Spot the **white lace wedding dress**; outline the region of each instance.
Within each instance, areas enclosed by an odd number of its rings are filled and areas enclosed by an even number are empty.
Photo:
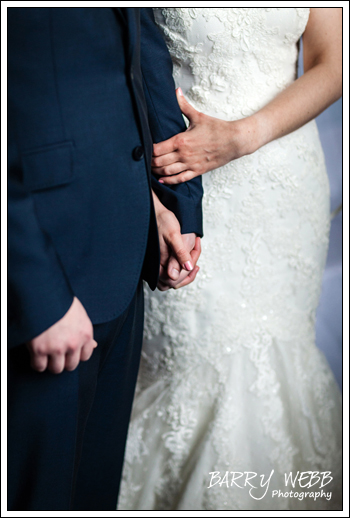
[[[313,121],[291,134],[268,144],[250,156],[246,156],[203,176],[204,237],[202,241],[201,269],[195,282],[184,289],[163,293],[146,291],[145,340],[125,459],[125,465],[118,510],[170,510],[341,509],[341,408],[340,393],[322,353],[316,348],[314,325],[328,243],[330,213],[328,180],[316,125]],[[226,120],[240,119],[254,113],[295,80],[298,42],[308,21],[309,8],[158,8],[155,12],[173,59],[175,81],[195,108],[207,114]],[[298,471],[331,471],[332,482],[322,489],[333,497],[294,496],[289,494],[293,487],[285,484],[285,474],[296,476]],[[242,472],[243,476],[231,485],[231,480],[208,487],[214,470],[220,478],[227,472]],[[266,494],[260,501],[266,487],[260,488],[261,474],[267,479],[274,469]],[[249,482],[244,487],[246,472],[257,473],[250,483],[258,488],[250,492]],[[298,492],[321,492],[320,483],[311,488],[295,486]],[[284,496],[273,495],[273,490],[281,490]]]

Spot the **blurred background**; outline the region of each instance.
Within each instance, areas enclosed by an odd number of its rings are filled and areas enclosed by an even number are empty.
[[[331,210],[333,214],[333,218],[331,222],[330,239],[326,268],[324,273],[321,298],[317,313],[316,328],[316,344],[324,353],[335,375],[338,384],[342,389],[342,212],[341,208],[342,200],[342,99],[340,99],[321,114],[316,120],[325,157],[331,192]],[[303,74],[302,51],[301,44],[298,75]]]
[[[322,291],[320,303],[317,313],[316,328],[316,344],[324,352],[341,388],[342,386],[342,210],[338,211],[342,201],[342,98],[324,112],[316,119],[325,156],[331,192],[331,210],[334,216],[331,223],[330,240],[326,268],[324,273]]]

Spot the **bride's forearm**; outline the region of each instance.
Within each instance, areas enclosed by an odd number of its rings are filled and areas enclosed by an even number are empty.
[[[245,120],[244,124],[246,128],[248,148],[246,154],[253,152],[269,142],[288,134],[294,131],[316,117],[341,96],[342,83],[341,72],[334,67],[326,63],[320,63],[312,68],[283,91],[272,101],[253,115]]]
[[[245,155],[250,154],[266,144],[299,128],[318,115],[331,104],[340,97],[342,85],[342,10],[338,8],[311,8],[308,23],[303,35],[304,63],[305,74],[299,78],[260,110],[251,116],[231,122],[215,118],[197,111],[186,100],[178,90],[178,101],[182,111],[191,122],[187,131],[155,145],[152,166],[154,172],[161,177],[160,182],[171,185],[183,182],[222,166]]]
[[[309,20],[303,36],[304,67],[305,73],[263,108],[250,117],[241,121],[241,131],[245,132],[247,136],[246,144],[250,153],[271,141],[292,132],[316,117],[325,109],[339,98],[342,92],[342,10],[338,8],[311,8]]]

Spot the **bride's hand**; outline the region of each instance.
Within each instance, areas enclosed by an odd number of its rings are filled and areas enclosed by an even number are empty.
[[[159,181],[169,185],[183,182],[221,166],[239,157],[252,153],[261,147],[296,130],[317,116],[342,95],[342,8],[311,8],[308,22],[303,35],[304,73],[259,110],[250,116],[239,120],[228,122],[205,115],[194,109],[177,90],[177,94],[180,107],[190,121],[188,130],[154,146],[153,171],[161,177]]]
[[[230,161],[253,151],[252,143],[254,135],[254,129],[248,119],[243,119],[231,122],[218,119],[199,112],[188,103],[184,97],[179,87],[176,92],[180,108],[185,116],[189,119],[190,124],[187,130],[165,141],[154,145],[152,163],[152,169],[154,173],[162,177],[159,181],[168,185],[181,183],[224,165]]]

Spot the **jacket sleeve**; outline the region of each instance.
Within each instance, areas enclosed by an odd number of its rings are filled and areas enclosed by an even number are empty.
[[[142,70],[145,96],[148,110],[149,124],[153,140],[156,143],[166,140],[187,129],[177,101],[174,81],[172,75],[172,62],[164,40],[155,22],[152,8],[141,8],[141,66]],[[156,177],[152,175],[152,188],[164,205],[176,215],[181,225],[182,233],[188,233],[195,232],[198,236],[203,236],[202,217],[202,210],[201,206],[203,193],[201,177],[197,177],[187,182],[173,186],[166,186],[159,183]]]
[[[36,217],[34,205],[31,196],[17,179],[9,173],[8,184],[8,296],[9,300],[8,309],[8,343],[10,347],[24,343],[40,334],[64,316],[73,302],[73,294],[54,249],[48,237],[40,228]]]

